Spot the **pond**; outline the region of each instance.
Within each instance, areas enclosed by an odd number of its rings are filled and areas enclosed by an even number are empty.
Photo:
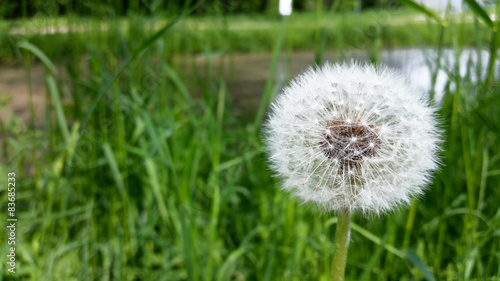
[[[452,79],[456,72],[456,63],[458,62],[460,77],[470,75],[473,81],[477,81],[479,77],[485,78],[489,61],[489,52],[484,50],[478,51],[471,49],[465,49],[458,55],[455,50],[449,49],[443,49],[439,60],[440,66],[434,87],[435,95],[437,101],[441,100],[446,86],[450,81],[450,88],[453,92],[455,86]],[[438,52],[434,49],[406,49],[404,50],[398,50],[384,51],[382,54],[382,62],[391,67],[400,69],[410,80],[420,87],[429,92],[432,88],[432,82],[431,73],[435,73],[438,61]],[[500,66],[498,59],[495,64],[495,69],[496,77],[498,77]]]

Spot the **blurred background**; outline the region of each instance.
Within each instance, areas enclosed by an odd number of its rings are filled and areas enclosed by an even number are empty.
[[[8,231],[0,231],[0,280],[329,280],[336,217],[304,205],[278,189],[279,183],[267,166],[261,126],[273,97],[298,73],[323,62],[360,61],[397,68],[428,93],[431,102],[438,106],[444,138],[441,168],[425,195],[408,206],[381,217],[354,217],[347,265],[346,280],[500,280],[500,92],[499,83],[500,5],[497,1],[309,0],[280,1],[244,0],[161,1],[157,0],[1,0],[0,11],[0,221],[7,223],[7,174],[16,173],[16,274],[7,271]]]

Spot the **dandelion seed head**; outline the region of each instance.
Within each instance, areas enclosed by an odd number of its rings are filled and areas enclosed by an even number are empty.
[[[347,210],[367,214],[379,214],[411,201],[411,198],[422,195],[433,171],[437,169],[440,138],[434,108],[429,106],[424,94],[391,69],[355,64],[327,64],[317,69],[311,69],[291,82],[277,97],[265,126],[266,140],[271,166],[282,180],[282,187],[294,196],[325,210],[335,212]]]

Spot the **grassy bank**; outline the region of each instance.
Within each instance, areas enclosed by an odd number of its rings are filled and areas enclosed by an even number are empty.
[[[385,24],[371,36],[369,13],[340,20],[341,15],[296,15],[283,26],[280,19],[260,18],[259,24],[270,24],[270,28],[257,29],[255,22],[244,16],[226,19],[171,18],[178,22],[152,23],[140,18],[108,22],[88,21],[89,31],[49,35],[27,35],[30,43],[21,43],[18,55],[26,56],[26,68],[35,58],[46,64],[46,105],[42,129],[33,130],[33,121],[1,123],[1,152],[0,177],[5,184],[8,173],[16,173],[16,279],[26,280],[328,280],[336,218],[310,209],[277,189],[279,184],[268,169],[261,140],[260,125],[270,101],[282,85],[273,79],[279,54],[298,48],[314,48],[321,59],[323,46],[350,49],[361,47],[378,52],[377,40],[387,47],[411,44],[450,46],[458,52],[470,44],[480,52],[487,45],[496,50],[499,35],[476,20],[471,23],[441,27],[431,22],[391,25]],[[458,66],[442,63],[433,72],[444,69],[450,76],[439,112],[444,133],[443,166],[425,196],[412,205],[380,218],[354,217],[351,246],[347,263],[347,280],[500,280],[500,212],[498,208],[500,176],[500,94],[499,81],[491,68],[477,82],[472,77],[481,70],[470,63],[466,76],[460,76]],[[270,74],[259,109],[243,120],[231,105],[222,69],[209,75],[196,74],[188,80],[181,78],[172,57],[183,52],[220,52],[273,50]],[[7,191],[3,183],[0,190],[1,221],[6,222]],[[6,264],[2,259],[0,280],[12,280]],[[79,27],[78,19],[61,19],[59,26]],[[8,244],[1,242],[0,257],[8,255]],[[15,50],[2,47],[4,57],[12,58]],[[20,39],[25,36],[4,34],[2,38]],[[317,29],[316,20],[332,27]],[[364,39],[357,41],[354,31],[359,29]],[[0,240],[7,241],[6,232],[0,232]],[[195,98],[191,86],[200,90]],[[229,68],[231,64],[221,64],[221,68]],[[99,31],[104,24],[109,31]],[[196,58],[187,56],[188,64]],[[62,62],[57,69],[53,61]]]
[[[377,10],[343,14],[330,12],[294,14],[287,19],[286,40],[287,47],[291,50],[312,50],[327,46],[341,51],[354,49],[369,50],[376,48],[393,48],[442,45],[451,46],[457,34],[471,34],[479,32],[482,42],[488,38],[487,29],[482,25],[475,25],[471,14],[452,15],[454,23],[449,26],[449,35],[440,40],[439,25],[417,13],[403,9],[394,11]],[[148,18],[134,16],[123,18],[80,18],[72,17],[60,18],[46,17],[42,15],[31,19],[8,22],[0,22],[0,60],[15,60],[21,58],[16,43],[21,40],[28,40],[37,46],[51,59],[80,56],[85,53],[107,49],[111,52],[121,52],[123,48],[135,48],[134,43],[142,42],[173,17],[166,14]],[[168,54],[190,54],[208,52],[263,52],[270,51],[279,32],[282,20],[278,16],[262,15],[232,15],[223,17],[219,15],[211,17],[190,17],[175,27],[171,35],[162,40]],[[463,46],[473,46],[478,42],[474,36],[462,36],[459,43]]]

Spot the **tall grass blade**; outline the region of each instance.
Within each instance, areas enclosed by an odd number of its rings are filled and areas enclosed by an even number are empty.
[[[422,5],[421,5],[414,1],[410,0],[396,0],[401,4],[413,9],[426,15],[434,19],[441,25],[446,25],[440,17],[435,13],[431,10]]]
[[[103,151],[104,149],[104,154],[107,160],[111,170],[113,178],[118,187],[119,192],[123,195],[125,194],[125,189],[121,173],[120,173],[118,165],[116,161],[116,158],[109,144],[110,143],[105,143],[102,145]]]
[[[486,115],[482,110],[478,109],[479,110],[475,110],[474,112],[483,122],[491,131],[492,132],[497,135],[498,138],[500,138],[500,126],[493,120]]]
[[[158,206],[160,216],[165,223],[169,222],[168,221],[168,214],[165,202],[161,190],[161,188],[157,172],[157,168],[155,164],[152,159],[145,159],[145,166],[146,170],[153,193]]]
[[[50,70],[52,74],[56,76],[58,75],[58,71],[56,67],[52,62],[45,54],[45,53],[36,46],[26,41],[22,41],[18,43],[18,47],[29,51],[42,61],[46,67]]]
[[[70,142],[70,135],[68,127],[64,113],[60,96],[56,83],[52,75],[47,75],[46,80],[50,94],[56,113],[57,122],[67,146]]]
[[[162,145],[160,138],[156,129],[157,127],[153,122],[150,115],[144,110],[142,113],[143,120],[145,124],[146,129],[152,141],[152,145],[157,151],[160,154],[162,162],[169,168],[175,169],[174,164],[173,166],[172,156],[169,149],[167,145]]]
[[[474,0],[465,0],[465,1],[473,13],[479,18],[491,29],[495,28],[494,27],[494,24],[490,18],[485,10]]]
[[[486,92],[490,86],[494,77],[495,67],[497,64],[498,49],[500,45],[500,3],[497,3],[496,10],[496,14],[495,16],[496,20],[495,25],[492,29],[492,36],[490,44],[490,58],[488,64],[488,68],[487,77],[485,81],[484,89]]]
[[[270,68],[269,69],[269,74],[266,83],[265,87],[256,117],[254,125],[254,133],[258,132],[264,113],[264,112],[272,98],[273,90],[273,81],[277,66],[280,53],[281,47],[283,43],[285,35],[287,21],[287,17],[282,18],[282,25],[274,46],[273,49]]]
[[[227,281],[231,280],[231,277],[234,273],[237,263],[241,256],[242,256],[250,250],[250,247],[246,246],[239,248],[231,253],[226,260],[219,269],[217,273],[216,280],[219,281]]]
[[[367,265],[364,269],[362,274],[358,281],[365,281],[370,280],[370,275],[372,271],[375,267],[377,263],[382,255],[385,246],[388,240],[390,235],[389,234],[391,233],[386,233],[386,234],[381,241],[381,242],[378,246],[375,252],[370,259]]]
[[[420,270],[424,277],[426,281],[435,281],[434,277],[433,276],[430,272],[425,264],[416,253],[412,250],[405,250],[404,253],[406,259]]]
[[[382,239],[381,239],[372,233],[358,225],[352,222],[351,221],[351,226],[352,230],[357,232],[363,236],[367,238],[373,242],[378,245],[383,245],[386,250],[391,253],[401,258],[404,258],[405,256],[403,252],[391,245],[386,244],[382,242]]]
[[[126,69],[131,62],[141,54],[159,38],[172,28],[177,24],[183,20],[191,13],[194,8],[191,9],[184,12],[155,33],[144,42],[141,45],[138,49],[133,52],[131,56],[127,59],[101,89],[93,101],[84,118],[81,129],[80,136],[87,124],[97,105],[102,98],[108,91],[111,87],[120,74]]]

